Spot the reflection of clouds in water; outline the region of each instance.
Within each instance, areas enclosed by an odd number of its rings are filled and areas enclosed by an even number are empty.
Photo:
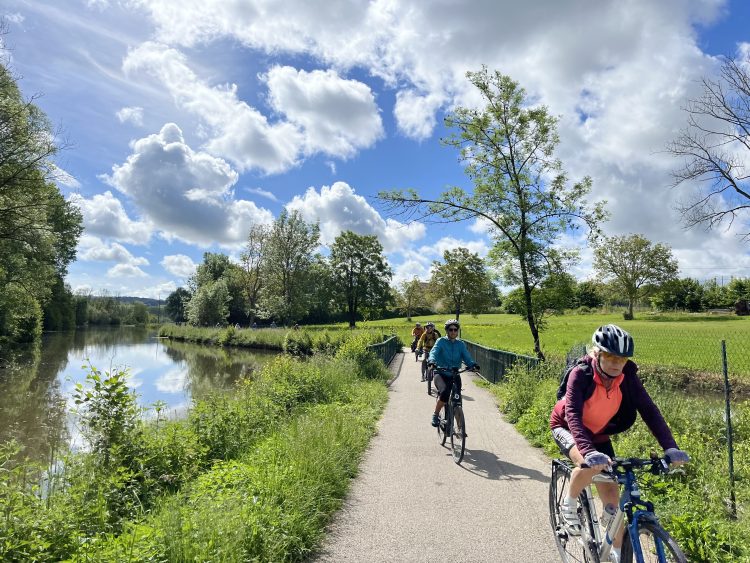
[[[128,374],[126,379],[128,386],[132,389],[137,389],[142,386],[144,382],[143,379],[137,376],[145,371],[141,368],[132,368],[128,370]]]
[[[155,387],[160,391],[167,393],[180,393],[184,391],[187,383],[188,371],[185,369],[176,368],[178,369],[173,369],[159,376],[155,382]]]

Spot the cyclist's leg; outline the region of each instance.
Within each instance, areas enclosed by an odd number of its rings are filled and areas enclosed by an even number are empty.
[[[619,502],[619,486],[615,480],[609,481],[600,480],[594,482],[596,488],[603,507],[610,504],[616,507]],[[607,455],[613,460],[616,455],[611,441],[607,441],[596,445],[597,450]],[[621,548],[625,529],[623,525],[613,539],[613,546],[618,549]]]
[[[449,397],[452,383],[449,378],[444,377],[444,376],[436,371],[434,371],[434,382],[438,397],[436,403],[434,414],[435,415],[439,416],[442,409]]]

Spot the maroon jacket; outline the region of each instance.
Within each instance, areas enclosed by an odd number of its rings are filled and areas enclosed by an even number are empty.
[[[596,450],[594,444],[608,441],[610,436],[628,430],[636,421],[636,412],[640,415],[660,445],[664,450],[678,447],[671,432],[658,408],[654,403],[637,375],[638,366],[633,362],[628,360],[623,370],[624,378],[621,384],[622,402],[619,409],[603,430],[594,435],[583,423],[583,410],[585,401],[591,397],[594,391],[595,384],[592,377],[586,377],[584,370],[577,367],[570,373],[565,397],[557,402],[551,414],[550,421],[551,428],[563,427],[570,431],[578,449],[582,456]],[[587,355],[583,359],[591,368],[591,374],[594,369],[594,359]]]

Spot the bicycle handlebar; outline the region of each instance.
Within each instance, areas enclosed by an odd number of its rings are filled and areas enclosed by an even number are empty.
[[[443,367],[435,366],[435,370],[437,371],[452,372],[452,374],[458,374],[463,373],[467,371],[477,371],[472,368],[468,368],[468,367],[462,369],[456,368],[447,368]]]
[[[638,469],[647,469],[654,475],[669,473],[671,461],[667,455],[661,457],[657,456],[653,456],[647,459],[641,458],[625,458],[617,457],[612,460],[611,466],[613,470],[619,468],[624,471],[632,471]]]

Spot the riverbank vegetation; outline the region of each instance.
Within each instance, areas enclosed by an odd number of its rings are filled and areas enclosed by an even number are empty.
[[[89,450],[56,455],[49,466],[26,461],[18,443],[5,443],[0,452],[0,559],[10,561],[174,561],[220,559],[226,561],[267,560],[299,561],[308,556],[318,543],[330,514],[338,507],[386,400],[387,369],[367,348],[373,338],[367,334],[352,334],[333,352],[302,361],[285,354],[267,364],[251,379],[242,380],[231,394],[216,394],[196,402],[185,419],[169,421],[158,407],[145,413],[136,406],[135,396],[128,390],[125,371],[103,373],[92,367],[86,385],[77,386],[73,399],[78,408],[80,429],[90,446]]]
[[[750,401],[735,401],[732,408],[734,431],[734,467],[736,472],[737,518],[733,518],[728,503],[729,479],[723,401],[718,398],[691,396],[662,387],[652,378],[646,378],[645,384],[671,427],[678,445],[690,454],[691,460],[682,473],[663,477],[644,475],[641,481],[647,499],[654,502],[662,523],[675,537],[691,562],[732,562],[750,559],[750,521],[746,515],[750,505],[750,488],[746,484],[750,478]],[[535,445],[543,448],[548,455],[556,457],[560,454],[551,437],[549,426],[549,415],[556,401],[556,393],[563,364],[549,361],[530,371],[519,366],[508,373],[505,382],[495,385],[485,384],[495,395],[507,419]],[[658,445],[640,418],[635,427],[623,435],[614,437],[615,452],[622,456],[648,457],[651,451],[658,450]]]

